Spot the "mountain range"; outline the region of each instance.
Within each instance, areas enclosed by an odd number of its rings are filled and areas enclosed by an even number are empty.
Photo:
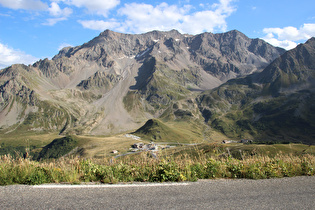
[[[314,37],[290,51],[275,47],[260,39],[251,39],[237,30],[219,34],[205,33],[194,35],[182,34],[175,30],[166,32],[154,31],[143,34],[124,34],[106,30],[90,41],[80,46],[64,48],[50,60],[45,59],[28,66],[15,64],[0,71],[0,133],[7,134],[29,132],[57,132],[61,134],[94,135],[106,135],[145,130],[148,138],[162,140],[168,136],[181,136],[173,133],[186,133],[181,138],[197,138],[211,141],[213,133],[219,133],[228,138],[251,138],[263,141],[298,141],[313,143],[315,138],[314,76],[315,68]],[[155,129],[156,134],[146,132],[154,125],[174,134],[166,135]]]

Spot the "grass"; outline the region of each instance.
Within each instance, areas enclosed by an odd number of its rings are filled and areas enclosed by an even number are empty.
[[[146,124],[136,131],[135,130],[134,134],[140,137],[149,141],[160,142],[186,143],[199,143],[204,141],[203,131],[205,128],[199,123],[191,121],[179,121],[165,122],[156,119],[152,119],[148,121],[147,120]]]
[[[300,176],[311,176],[315,175],[315,156],[305,151],[301,153],[289,154],[278,153],[273,156],[256,154],[252,155],[244,153],[241,158],[235,158],[231,155],[222,155],[225,147],[220,147],[216,144],[211,145],[202,145],[198,148],[191,149],[191,153],[185,152],[175,155],[175,153],[164,152],[160,154],[158,159],[152,158],[149,153],[144,152],[137,156],[129,157],[128,156],[120,159],[111,158],[87,159],[78,159],[80,158],[68,159],[62,158],[58,160],[36,162],[28,159],[16,158],[5,155],[0,157],[0,185],[24,184],[63,183],[63,182],[75,184],[82,182],[97,182],[106,183],[129,182],[152,182],[183,181],[195,181],[199,179],[230,178],[266,179],[270,178]]]
[[[60,134],[59,136],[58,133],[44,133],[42,134],[38,132],[24,132],[18,133],[13,132],[13,133],[4,134],[0,134],[0,144],[3,144],[9,146],[26,146],[33,145],[37,147],[42,147],[46,145],[52,141],[53,139],[60,138]]]
[[[100,136],[77,136],[79,142],[83,142],[78,146],[82,148],[82,152],[79,156],[86,158],[103,158],[114,155],[110,151],[116,150],[120,152],[118,153],[124,153],[128,151],[131,146],[135,143],[139,143],[141,141],[138,141],[131,138],[128,138],[123,135],[119,135],[115,136],[104,137]],[[149,141],[144,140],[140,140],[144,143],[149,143]]]
[[[140,142],[129,138],[128,138],[123,135],[109,136],[110,137],[102,136],[79,136],[75,136],[77,141],[76,146],[80,149],[72,155],[79,155],[85,158],[101,158],[110,156],[114,155],[110,151],[117,150],[121,153],[127,152],[132,144]],[[62,138],[63,136],[58,135],[57,133],[44,134],[40,134],[33,132],[35,133],[27,133],[24,135],[20,135],[16,133],[12,134],[4,134],[0,135],[0,155],[10,154],[12,156],[16,156],[16,153],[22,154],[26,152],[26,148],[30,148],[31,154],[35,153],[39,153],[42,149],[53,141],[53,140]],[[150,141],[142,139],[141,142],[145,143],[149,143]]]
[[[298,156],[306,154],[313,155],[315,156],[315,145],[310,146],[302,144],[275,144],[271,145],[257,144],[245,144],[237,143],[227,144],[211,143],[205,144],[198,144],[200,145],[178,147],[168,150],[166,155],[178,156],[185,155],[183,154],[193,157],[197,156],[201,154],[205,155],[207,157],[219,156],[224,157],[230,156],[236,159],[242,159],[243,157],[256,156],[268,157],[272,158],[279,154],[288,155]]]

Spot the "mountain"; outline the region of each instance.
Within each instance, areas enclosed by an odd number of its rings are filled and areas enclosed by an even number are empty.
[[[222,132],[230,137],[259,139],[263,141],[298,142],[309,143],[314,144],[315,134],[315,38],[311,38],[304,44],[300,44],[296,48],[285,53],[275,60],[262,71],[242,78],[231,80],[217,88],[203,93],[197,98],[199,107],[207,123],[212,127]]]
[[[63,48],[52,60],[45,59],[28,66],[15,64],[0,71],[0,133],[47,132],[58,132],[64,134],[80,134],[107,135],[134,130],[140,127],[148,120],[154,118],[160,118],[165,121],[184,121],[188,123],[198,121],[202,124],[204,120],[200,111],[201,105],[196,103],[195,97],[201,91],[210,90],[222,84],[230,79],[242,77],[256,72],[260,72],[274,60],[286,51],[275,47],[259,39],[250,39],[240,32],[235,30],[219,34],[205,33],[194,36],[180,33],[175,30],[166,32],[154,31],[148,33],[135,35],[118,33],[106,30],[92,40],[80,46]]]

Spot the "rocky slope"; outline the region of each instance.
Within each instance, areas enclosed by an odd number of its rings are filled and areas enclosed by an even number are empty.
[[[252,138],[259,139],[263,141],[277,141],[315,143],[315,77],[315,38],[311,38],[310,40],[285,53],[274,61],[260,73],[253,74],[244,78],[231,80],[217,88],[202,94],[198,97],[199,106],[206,122],[214,128],[219,130],[230,137],[243,138]]]
[[[92,134],[111,134],[133,130],[144,124],[148,119],[161,117],[168,120],[176,120],[188,117],[203,120],[194,99],[196,94],[200,91],[213,89],[230,79],[245,76],[254,72],[260,72],[271,62],[285,52],[282,48],[276,48],[259,39],[250,39],[240,32],[235,30],[220,34],[204,33],[196,36],[181,34],[175,30],[167,32],[155,31],[143,34],[134,35],[117,33],[112,31],[106,30],[97,37],[81,46],[64,48],[51,60],[46,59],[38,61],[31,66],[19,65],[14,65],[0,71],[0,132],[4,133],[32,131],[57,131],[61,133]]]

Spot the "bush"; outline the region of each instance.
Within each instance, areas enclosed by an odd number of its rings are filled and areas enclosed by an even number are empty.
[[[122,160],[110,159],[105,159],[101,160],[97,159],[86,160],[74,159],[59,159],[59,161],[44,161],[40,162],[19,158],[14,158],[8,155],[0,156],[0,185],[23,184],[32,184],[55,183],[66,182],[70,183],[89,182],[115,183],[120,182],[146,181],[155,182],[166,182],[195,181],[199,179],[228,178],[238,178],[261,179],[279,177],[286,177],[306,175],[311,176],[315,175],[315,156],[307,154],[298,156],[288,155],[276,155],[275,157],[259,156],[248,156],[240,160],[230,157],[223,158],[215,156],[208,159],[200,153],[199,158],[191,158],[186,155],[184,156],[161,159],[153,159],[142,153],[141,155],[131,160],[127,158]]]

